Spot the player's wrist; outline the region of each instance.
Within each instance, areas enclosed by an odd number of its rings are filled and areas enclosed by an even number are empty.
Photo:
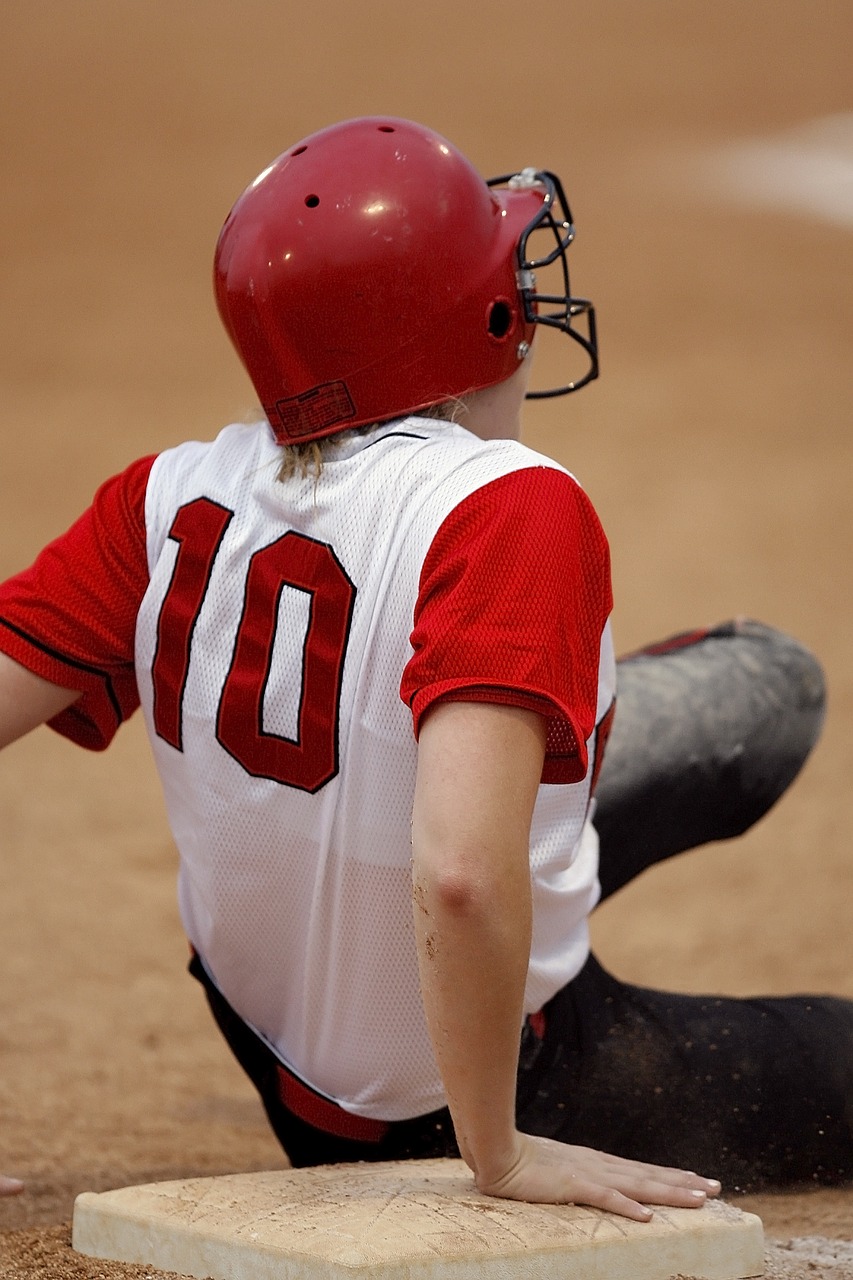
[[[473,1174],[477,1185],[481,1189],[504,1181],[510,1172],[519,1162],[521,1155],[521,1136],[513,1125],[504,1133],[491,1132],[473,1139],[462,1137],[459,1142],[461,1153]]]

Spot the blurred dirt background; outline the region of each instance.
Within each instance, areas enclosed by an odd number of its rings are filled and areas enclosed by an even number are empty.
[[[853,827],[853,679],[851,349],[853,334],[853,154],[850,62],[853,10],[847,0],[601,0],[529,9],[501,0],[486,4],[259,0],[5,0],[0,45],[0,199],[2,450],[0,461],[0,576],[15,572],[82,510],[98,483],[136,457],[191,437],[207,438],[253,405],[252,391],[219,326],[209,285],[213,243],[232,201],[252,177],[291,142],[340,117],[386,113],[424,120],[454,140],[486,175],[534,164],[562,175],[578,225],[572,284],[597,302],[603,378],[577,397],[529,407],[527,440],[572,468],[592,495],[610,535],[615,566],[617,643],[622,651],[680,629],[746,613],[790,630],[815,649],[826,667],[831,701],[824,739],[793,789],[756,829],[730,846],[711,846],[646,875],[595,916],[595,944],[604,963],[631,980],[702,992],[830,991],[853,996],[850,832]],[[67,1226],[76,1192],[151,1180],[282,1165],[255,1098],[218,1038],[191,979],[174,901],[175,857],[140,723],[131,722],[104,756],[89,756],[43,729],[4,753],[0,779],[0,1170],[26,1179],[26,1194],[0,1202],[0,1277],[140,1276],[151,1271],[89,1263],[70,1253]],[[802,1192],[738,1201],[765,1217],[770,1275],[852,1277],[853,1191]],[[726,182],[739,146],[757,139],[777,146],[777,187],[751,202]],[[761,178],[763,162],[750,152],[746,181]]]

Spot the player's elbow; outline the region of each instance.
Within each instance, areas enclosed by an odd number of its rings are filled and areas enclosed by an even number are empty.
[[[430,901],[437,912],[448,918],[475,920],[492,914],[504,894],[523,894],[529,882],[527,857],[518,859],[520,884],[513,885],[514,875],[506,860],[493,856],[477,856],[476,851],[462,848],[444,849],[438,854],[433,849],[419,858],[416,851],[414,869],[416,901]]]
[[[484,902],[484,888],[481,877],[474,875],[471,870],[460,865],[443,868],[434,874],[432,885],[432,896],[439,910],[453,917],[463,918],[475,916],[483,910]]]

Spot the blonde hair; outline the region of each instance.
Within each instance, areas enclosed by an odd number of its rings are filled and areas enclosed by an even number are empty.
[[[332,435],[323,439],[281,446],[281,459],[277,473],[277,480],[284,482],[294,477],[319,479],[326,459],[345,439],[371,431],[381,423],[371,423]],[[464,398],[455,397],[415,411],[412,416],[457,423],[464,415],[466,406]]]

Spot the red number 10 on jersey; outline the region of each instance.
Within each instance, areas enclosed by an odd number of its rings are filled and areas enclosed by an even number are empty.
[[[221,745],[250,775],[267,779],[315,793],[337,773],[340,700],[344,661],[356,590],[330,546],[290,531],[252,554],[246,566],[242,612],[236,627],[231,663],[218,701],[214,734]],[[178,509],[168,536],[179,545],[174,570],[158,617],[156,649],[152,665],[155,728],[158,735],[178,750],[183,751],[183,700],[193,654],[194,630],[211,582],[215,561],[233,513],[210,499],[200,498]],[[307,593],[310,603],[302,653],[297,739],[264,730],[264,701],[272,664],[282,591],[288,586]],[[204,661],[203,651],[194,660]]]

